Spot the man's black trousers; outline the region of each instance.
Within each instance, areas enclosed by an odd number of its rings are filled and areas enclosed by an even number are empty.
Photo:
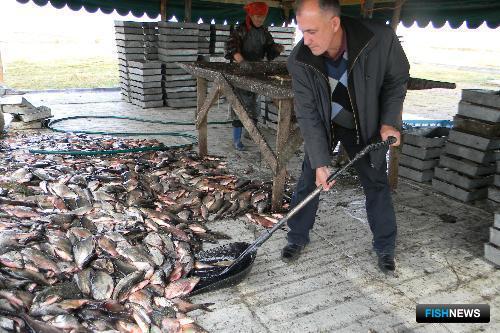
[[[360,178],[366,198],[366,208],[369,225],[373,235],[373,247],[379,253],[394,253],[397,230],[395,215],[387,175],[387,165],[385,161],[379,169],[372,168],[367,155],[354,164]],[[302,245],[309,243],[309,231],[313,228],[319,201],[319,195],[287,222],[290,229],[287,242]],[[292,198],[292,207],[302,200],[316,188],[315,181],[315,170],[311,168],[307,151],[302,166],[302,172]],[[356,132],[336,125],[334,129],[335,141],[340,141],[351,158],[365,147],[356,143]],[[334,216],[329,223],[336,223]]]

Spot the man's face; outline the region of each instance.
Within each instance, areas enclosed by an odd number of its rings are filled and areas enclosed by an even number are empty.
[[[262,26],[264,23],[266,19],[267,15],[251,15],[250,17],[254,26],[258,28]]]
[[[340,20],[338,16],[334,16],[333,13],[327,13],[321,10],[315,1],[310,1],[303,4],[303,6],[296,16],[299,29],[303,32],[304,44],[309,47],[312,53],[317,56],[326,52],[329,47],[334,35],[338,31],[340,24]]]

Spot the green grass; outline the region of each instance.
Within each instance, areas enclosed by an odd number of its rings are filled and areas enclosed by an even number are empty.
[[[4,75],[5,84],[11,88],[18,89],[38,90],[51,89],[78,88],[85,88],[108,87],[118,86],[119,82],[117,59],[90,58],[86,59],[59,60],[34,62],[36,61],[15,61],[4,65],[7,70]]]
[[[498,76],[493,69],[490,71],[485,70],[481,71],[469,68],[465,69],[460,68],[426,64],[412,64],[410,72],[412,77],[457,83],[463,86],[469,86],[484,87],[492,85],[491,80],[498,80]]]
[[[16,89],[41,90],[48,89],[81,88],[110,87],[119,86],[117,59],[107,58],[88,58],[86,59],[58,60],[38,62],[32,61],[17,61],[6,64],[5,82],[7,86]],[[463,86],[470,86],[483,87],[491,85],[490,81],[498,78],[494,70],[490,72],[427,64],[411,64],[411,75],[415,77],[441,81],[454,82]]]

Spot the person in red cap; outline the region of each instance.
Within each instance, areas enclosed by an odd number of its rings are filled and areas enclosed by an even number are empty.
[[[251,72],[252,68],[250,62],[261,61],[266,57],[269,61],[275,59],[285,49],[282,45],[275,43],[271,35],[268,30],[264,25],[269,9],[268,5],[264,2],[253,2],[244,6],[246,17],[244,24],[237,26],[232,32],[226,44],[226,51],[225,58],[239,64],[243,72]],[[257,96],[253,93],[245,90],[235,89],[235,92],[253,120],[257,122],[259,112],[257,102]],[[243,126],[233,110],[231,114],[233,129],[233,142],[235,149],[240,150],[244,149],[241,139]]]

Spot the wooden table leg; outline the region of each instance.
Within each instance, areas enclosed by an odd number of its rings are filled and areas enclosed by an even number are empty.
[[[272,197],[271,206],[271,210],[274,212],[280,211],[282,207],[282,203],[284,191],[284,187],[286,182],[286,176],[287,172],[286,167],[282,167],[284,168],[279,169],[277,174],[273,176]]]
[[[392,191],[396,191],[398,184],[398,169],[399,165],[400,147],[390,147],[389,160],[389,165],[388,169],[389,185]]]
[[[228,83],[226,79],[222,78],[221,77],[220,82],[221,89],[227,100],[240,120],[252,139],[257,145],[267,163],[269,164],[274,174],[277,168],[277,161],[276,157],[274,153],[258,129],[253,120],[249,117],[248,113],[237,96],[236,95],[233,90],[233,87]]]
[[[202,157],[208,155],[207,140],[207,117],[203,117],[205,118],[200,122],[198,129],[198,139],[199,155]],[[205,100],[207,96],[207,80],[203,78],[197,77],[197,100],[196,119],[198,119],[198,114],[204,104]]]
[[[286,181],[286,168],[289,157],[283,154],[285,148],[289,137],[291,125],[291,117],[293,105],[291,99],[281,100],[274,102],[278,104],[278,126],[276,143],[277,169],[273,176],[272,198],[271,207],[272,211],[276,211],[281,209],[285,183]]]
[[[399,158],[400,154],[403,143],[403,136],[401,132],[401,138],[399,147],[390,147],[389,152],[388,178],[389,182],[390,189],[394,192],[397,188],[398,184],[398,178]],[[402,124],[402,110],[399,116],[399,124]]]

